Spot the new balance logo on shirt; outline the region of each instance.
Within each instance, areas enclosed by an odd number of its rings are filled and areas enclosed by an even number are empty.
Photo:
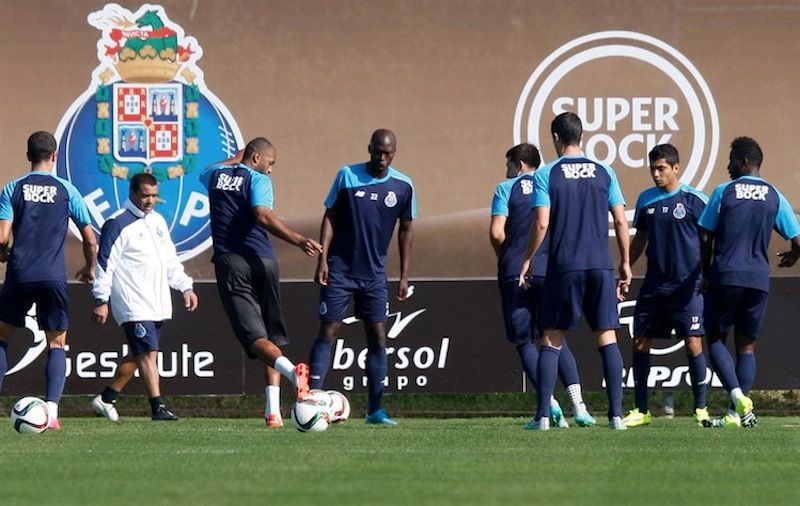
[[[240,192],[244,181],[244,176],[232,176],[227,174],[221,173],[218,178],[217,183],[215,188],[220,190],[227,191]]]
[[[769,192],[769,188],[768,186],[753,184],[735,183],[736,200],[753,200],[766,201],[766,196]]]
[[[23,184],[22,187],[24,201],[40,203],[45,203],[54,204],[57,193],[57,189],[56,186],[28,184]]]
[[[593,163],[562,163],[561,166],[565,178],[570,179],[595,178],[596,165]]]

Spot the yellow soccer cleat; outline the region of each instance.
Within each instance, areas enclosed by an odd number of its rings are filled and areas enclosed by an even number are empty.
[[[639,409],[635,407],[635,409],[629,411],[628,415],[623,418],[622,423],[627,427],[634,427],[648,425],[652,422],[652,416],[649,410],[645,413],[641,413]]]
[[[710,421],[710,416],[708,412],[707,408],[696,408],[694,412],[694,418],[698,426],[704,426],[704,421]]]

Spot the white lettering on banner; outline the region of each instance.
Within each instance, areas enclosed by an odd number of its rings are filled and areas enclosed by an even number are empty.
[[[192,218],[205,218],[210,214],[210,210],[207,196],[201,193],[193,191],[190,196],[184,209],[181,215],[180,222],[181,226],[186,226]]]
[[[46,203],[51,204],[55,203],[55,197],[57,193],[57,189],[55,186],[45,185],[23,184],[23,198],[25,201],[37,203]]]
[[[157,363],[160,376],[167,378],[179,377],[184,378],[213,378],[215,374],[213,367],[215,360],[214,354],[208,350],[196,351],[191,351],[188,344],[181,344],[180,351],[159,351],[157,357]],[[118,360],[128,354],[128,344],[124,344],[119,352],[115,351],[105,351],[96,353],[87,350],[76,354],[74,360],[67,354],[66,374],[67,378],[73,375],[83,379],[102,378],[112,378],[116,371]],[[69,352],[69,344],[64,349]],[[139,376],[138,368],[134,375]]]
[[[104,191],[100,188],[99,187],[84,197],[84,201],[90,213],[100,229],[105,222],[105,218],[102,214],[111,207],[110,203],[104,199]],[[97,201],[103,199],[99,204]]]
[[[753,200],[766,201],[766,196],[769,192],[769,188],[768,186],[753,184],[737,183],[735,185],[736,199],[741,200],[743,199],[748,200]]]

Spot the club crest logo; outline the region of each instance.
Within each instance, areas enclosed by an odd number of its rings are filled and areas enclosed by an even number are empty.
[[[682,203],[677,203],[675,208],[672,213],[674,218],[681,220],[685,218],[687,214],[685,207]]]
[[[185,35],[182,27],[169,20],[162,6],[145,4],[134,13],[115,4],[110,4],[88,16],[88,23],[102,32],[97,44],[98,67],[94,70],[89,88],[70,106],[60,122],[55,134],[59,144],[57,174],[73,183],[82,194],[92,217],[93,225],[97,233],[106,220],[123,206],[128,194],[130,177],[143,172],[152,173],[159,182],[160,201],[157,210],[164,216],[181,260],[186,260],[209,248],[211,241],[207,192],[198,179],[203,168],[236,153],[244,144],[239,128],[224,104],[206,88],[202,70],[196,65],[204,51],[195,38]]]
[[[387,207],[391,208],[396,206],[398,202],[396,194],[392,191],[389,191],[387,195],[384,200],[384,203]]]

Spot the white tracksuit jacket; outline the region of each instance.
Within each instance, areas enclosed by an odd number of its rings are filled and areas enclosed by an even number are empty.
[[[192,289],[193,281],[185,272],[170,236],[168,227],[163,217],[154,211],[145,214],[128,199],[122,211],[106,222],[102,228],[98,256],[98,264],[92,292],[94,298],[109,301],[113,315],[119,325],[131,321],[163,321],[172,317],[172,308],[170,287],[182,292]]]

